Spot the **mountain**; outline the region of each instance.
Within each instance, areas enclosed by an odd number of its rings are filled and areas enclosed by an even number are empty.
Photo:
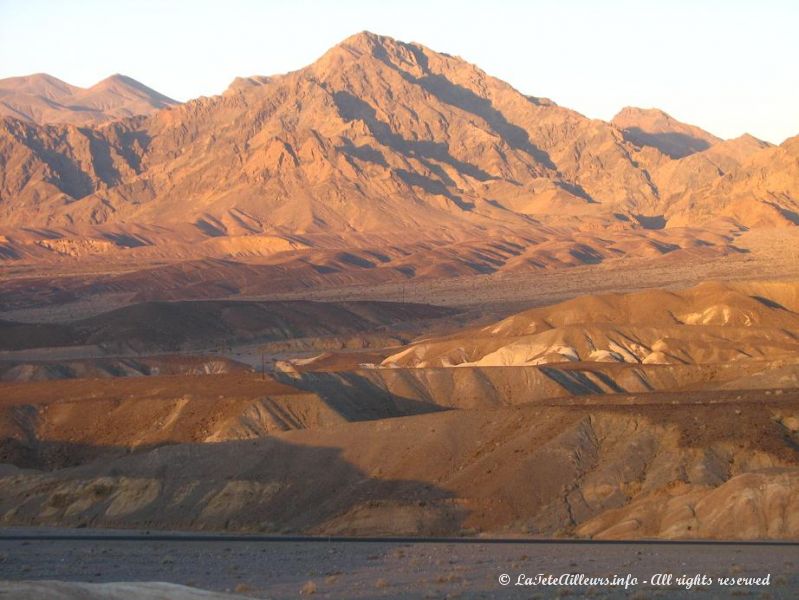
[[[799,225],[799,135],[787,140],[778,146],[766,146],[752,153],[736,167],[710,182],[704,187],[685,194],[669,208],[669,221],[678,226],[692,219],[725,218],[733,222],[745,223],[750,227],[770,226],[788,224]]]
[[[772,147],[772,145],[749,135],[744,135],[734,139],[719,141],[702,151],[696,152],[678,160],[661,160],[656,164],[650,165],[648,169],[657,187],[665,197],[675,200],[687,193],[703,188],[726,174],[742,167],[750,158],[761,150]]]
[[[310,262],[316,270],[353,262],[339,251],[368,246],[381,257],[358,255],[355,262],[398,265],[410,244],[423,244],[428,254],[435,244],[448,244],[449,257],[439,273],[493,270],[510,262],[526,269],[589,263],[645,252],[728,250],[705,239],[696,231],[675,233],[675,227],[732,232],[753,226],[794,225],[798,203],[791,143],[776,148],[749,137],[726,142],[655,110],[625,109],[610,123],[589,118],[546,99],[527,96],[462,59],[366,32],[348,38],[308,67],[280,76],[237,78],[225,93],[95,127],[45,126],[11,117],[0,120],[0,158],[7,167],[0,175],[0,218],[8,228],[5,256],[32,257],[52,251],[70,255],[123,251],[141,257],[158,245],[161,259],[178,250],[163,245],[182,239],[181,253],[218,253],[223,239],[233,240],[233,253],[257,253],[261,237],[270,256],[278,248],[336,249],[336,256]],[[96,86],[98,97],[112,92],[125,82],[112,81]],[[54,96],[64,92],[56,79],[38,87]],[[36,238],[29,228],[46,228],[48,239]]]
[[[413,227],[451,226],[454,218],[471,223],[502,222],[524,225],[528,213],[593,212],[599,202],[639,212],[651,209],[656,196],[645,176],[631,165],[621,134],[608,124],[592,121],[549,102],[530,99],[464,61],[372,34],[361,34],[344,41],[307,68],[282,76],[238,82],[223,96],[200,99],[137,123],[124,123],[97,133],[98,143],[108,145],[110,162],[98,166],[82,132],[32,130],[17,138],[38,138],[36,143],[68,158],[77,177],[64,176],[59,164],[53,177],[41,177],[78,201],[65,210],[51,205],[47,219],[51,222],[101,222],[120,219],[154,222],[191,219],[211,222],[222,231],[252,228],[297,233],[324,229],[370,231],[396,227],[396,218]],[[132,139],[146,140],[146,148],[130,148]],[[84,184],[78,189],[66,179],[80,179]],[[25,186],[16,195],[25,198]],[[574,146],[585,147],[575,155]]]
[[[681,158],[708,149],[722,140],[696,126],[681,123],[666,113],[658,109],[646,109],[631,107],[625,107],[613,118],[612,123],[623,131],[625,139],[639,146],[651,146],[672,158]]]
[[[165,107],[178,103],[131,78],[116,74],[86,89],[73,86],[47,74],[35,74],[29,76],[0,79],[0,116],[8,116],[41,124],[67,123],[77,125],[93,125],[112,120],[138,115],[148,114]]]

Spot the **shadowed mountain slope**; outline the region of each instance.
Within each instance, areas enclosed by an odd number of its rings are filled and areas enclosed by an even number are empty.
[[[440,318],[458,312],[452,309],[419,304],[383,302],[346,302],[332,303],[299,301],[279,302],[232,301],[192,301],[188,302],[148,302],[136,304],[70,323],[25,323],[0,320],[0,350],[16,350],[54,346],[96,345],[106,349],[135,350],[141,352],[207,347],[233,342],[285,340],[295,338],[355,334],[409,321]]]
[[[626,139],[639,146],[650,146],[657,149],[671,158],[682,158],[708,149],[722,140],[697,127],[681,123],[661,110],[626,107],[613,118],[612,123],[622,130]]]

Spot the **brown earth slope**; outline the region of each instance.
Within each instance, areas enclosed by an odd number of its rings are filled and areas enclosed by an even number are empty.
[[[654,290],[630,294],[583,296],[552,306],[525,311],[493,324],[444,337],[422,340],[385,359],[382,365],[410,367],[505,366],[576,362],[646,364],[690,364],[744,362],[760,359],[796,358],[799,354],[799,286],[795,282],[755,283],[708,283],[686,290],[671,292]]]
[[[169,443],[209,442],[260,438],[276,431],[300,428],[323,428],[349,421],[368,420],[439,411],[440,407],[429,403],[399,400],[376,403],[343,396],[327,401],[318,396],[253,373],[168,376],[125,379],[60,381],[55,391],[52,382],[0,384],[0,437],[2,441],[2,462],[20,466],[46,469],[83,462],[107,454],[114,455],[132,448],[149,448]]]
[[[677,395],[651,406],[525,407],[510,409],[455,411],[284,432],[257,439],[198,444],[178,444],[130,453],[115,453],[74,467],[44,471],[4,467],[0,488],[0,519],[7,524],[55,524],[66,526],[217,529],[345,534],[450,534],[484,532],[496,535],[572,535],[611,538],[661,537],[670,538],[796,538],[795,495],[797,472],[796,437],[799,399],[794,391],[777,396],[747,391],[723,403],[708,406],[712,394],[692,405]]]

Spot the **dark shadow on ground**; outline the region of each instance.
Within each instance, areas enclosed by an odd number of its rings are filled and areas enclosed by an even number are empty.
[[[154,529],[246,530],[251,532],[314,533],[330,521],[354,511],[409,510],[417,526],[424,521],[420,534],[441,535],[458,531],[466,512],[449,502],[453,494],[423,481],[372,478],[342,457],[340,448],[294,444],[271,436],[255,440],[173,445],[142,449],[94,447],[77,444],[42,442],[41,452],[98,457],[94,462],[50,472],[19,471],[7,466],[0,470],[0,513],[5,514],[5,524]],[[2,476],[13,477],[13,486]]]

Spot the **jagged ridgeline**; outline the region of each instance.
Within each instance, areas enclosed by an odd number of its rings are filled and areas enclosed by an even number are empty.
[[[10,106],[0,124],[0,153],[5,167],[0,175],[0,214],[3,224],[54,228],[90,225],[194,226],[205,237],[266,233],[281,236],[329,233],[343,234],[423,235],[446,229],[450,235],[467,237],[485,229],[546,233],[545,225],[567,226],[572,233],[601,227],[654,229],[714,223],[736,228],[797,223],[797,140],[774,146],[748,136],[727,142],[657,111],[625,109],[610,123],[589,118],[545,99],[527,96],[462,59],[368,32],[346,39],[308,67],[284,75],[236,79],[224,94],[178,104],[130,79],[117,75],[85,91],[44,75],[3,81],[0,90]],[[78,120],[57,107],[82,103],[89,107]],[[113,105],[122,93],[128,100]]]

